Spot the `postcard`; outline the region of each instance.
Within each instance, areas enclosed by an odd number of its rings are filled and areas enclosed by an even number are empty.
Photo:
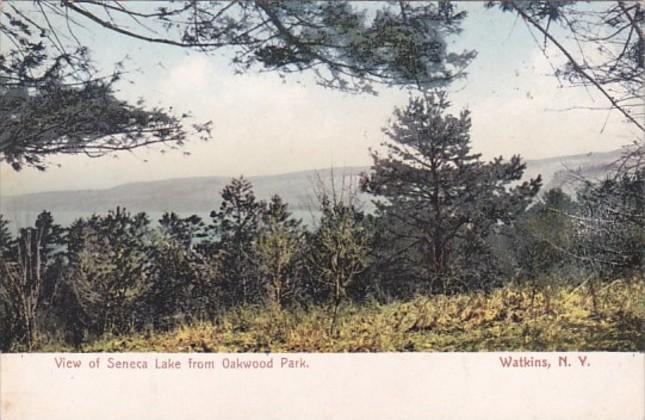
[[[537,1],[436,2],[254,1],[4,1],[0,3],[0,418],[5,419],[438,419],[645,419],[645,139],[643,2],[633,1],[565,2]]]

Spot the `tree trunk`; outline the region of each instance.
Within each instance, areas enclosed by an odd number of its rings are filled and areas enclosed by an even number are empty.
[[[33,349],[37,339],[37,310],[42,289],[42,269],[41,250],[42,232],[31,229],[26,229],[18,245],[17,263],[14,270],[6,267],[9,286],[13,293],[17,303],[16,307],[19,312],[18,316],[22,325],[23,339],[29,350]]]
[[[337,321],[338,309],[340,304],[340,300],[335,298],[333,311],[332,322],[330,328],[330,334],[332,337],[336,337],[337,333],[336,327]]]

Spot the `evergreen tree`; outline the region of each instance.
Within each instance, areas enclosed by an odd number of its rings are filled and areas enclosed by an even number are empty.
[[[221,192],[222,201],[219,211],[211,212],[212,223],[210,227],[211,237],[210,255],[215,258],[221,274],[221,285],[226,297],[226,305],[233,305],[243,303],[257,302],[262,294],[257,279],[253,243],[257,237],[263,211],[264,203],[256,199],[251,182],[241,176],[232,180]]]
[[[374,152],[372,172],[362,180],[362,189],[377,196],[377,214],[385,220],[388,259],[401,261],[411,277],[421,277],[429,280],[429,289],[433,291],[448,291],[448,278],[463,281],[463,267],[474,265],[475,261],[457,261],[465,245],[471,247],[477,245],[484,252],[483,240],[498,223],[509,223],[528,205],[539,189],[541,182],[540,177],[527,182],[519,183],[525,168],[519,156],[513,156],[508,162],[499,157],[488,163],[481,160],[481,156],[471,151],[470,137],[471,119],[468,111],[462,111],[459,116],[446,114],[449,104],[442,92],[411,99],[406,108],[395,110],[394,121],[384,131],[389,140],[383,144],[388,153],[384,156]],[[468,281],[486,282],[487,278],[476,278]]]
[[[266,206],[262,216],[262,225],[253,251],[257,259],[258,273],[262,284],[270,303],[281,307],[294,298],[298,289],[298,276],[300,256],[303,246],[303,231],[300,227],[301,221],[292,218],[287,206],[278,195],[274,195]]]
[[[78,312],[68,314],[68,318],[77,324],[74,328],[91,332],[98,335],[108,332],[122,333],[141,326],[146,314],[142,303],[149,275],[150,263],[147,251],[150,244],[150,221],[145,213],[131,214],[124,209],[117,207],[116,211],[111,211],[105,216],[94,215],[86,221],[81,219],[71,225],[68,240],[68,255],[70,267],[68,274],[68,290],[73,293],[73,305],[70,309]]]
[[[187,249],[192,248],[196,240],[203,237],[204,224],[201,218],[196,215],[194,215],[184,218],[179,217],[175,212],[168,213],[164,213],[159,221],[159,231],[167,238],[175,240],[182,246]]]
[[[174,213],[165,213],[159,221],[159,228],[155,233],[150,247],[149,256],[151,261],[150,276],[150,282],[146,292],[146,312],[147,316],[156,328],[168,328],[206,314],[210,295],[205,285],[205,278],[210,274],[204,261],[193,245],[203,229],[203,223],[199,217],[195,215],[183,219]]]

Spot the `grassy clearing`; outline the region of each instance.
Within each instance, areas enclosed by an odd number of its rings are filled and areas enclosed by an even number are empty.
[[[119,337],[108,336],[83,346],[79,351],[90,352],[353,352],[416,351],[644,351],[645,288],[643,280],[629,280],[600,285],[592,289],[589,284],[578,287],[559,287],[536,292],[529,288],[507,287],[487,294],[475,293],[452,296],[419,297],[411,301],[386,304],[348,305],[342,308],[337,333],[330,333],[330,312],[327,308],[287,311],[269,308],[245,307],[227,313],[214,322],[185,326],[168,333],[142,333]],[[73,350],[56,344],[44,346],[43,351]]]

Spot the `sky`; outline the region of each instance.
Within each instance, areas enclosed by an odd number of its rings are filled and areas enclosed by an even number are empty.
[[[115,62],[127,57],[128,81],[120,82],[118,96],[131,101],[143,97],[149,105],[171,106],[180,112],[191,111],[195,122],[213,121],[213,139],[206,143],[193,139],[183,149],[162,154],[154,148],[95,159],[79,156],[61,156],[50,159],[51,166],[44,172],[28,168],[16,172],[0,163],[0,196],[52,190],[105,188],[130,182],[197,176],[249,176],[346,166],[366,166],[371,164],[370,149],[377,149],[385,137],[382,131],[395,108],[406,105],[408,93],[398,89],[379,89],[379,95],[354,95],[322,88],[307,74],[281,79],[277,74],[252,72],[236,76],[225,55],[206,56],[167,46],[150,44],[96,28],[89,24],[83,33],[99,66],[109,71]],[[454,50],[475,49],[479,54],[468,70],[468,79],[451,85],[448,90],[454,113],[466,107],[472,112],[472,146],[486,158],[520,154],[525,160],[616,149],[630,142],[634,134],[615,113],[568,108],[598,107],[606,105],[597,93],[586,89],[561,86],[553,75],[553,66],[563,62],[563,58],[550,49],[545,56],[523,22],[512,14],[484,8],[482,2],[458,5],[470,13],[463,25],[463,33],[449,40]]]

